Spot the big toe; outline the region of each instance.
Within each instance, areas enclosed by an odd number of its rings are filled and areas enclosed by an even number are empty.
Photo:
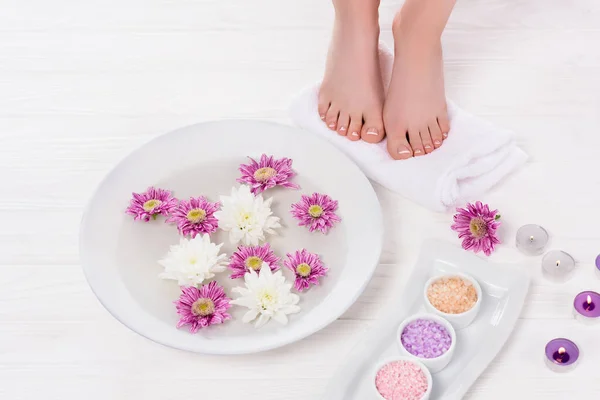
[[[413,150],[410,144],[407,139],[406,132],[403,133],[399,132],[388,133],[387,145],[387,149],[391,157],[397,160],[404,160],[413,157]]]
[[[371,143],[378,143],[383,140],[385,135],[385,131],[384,127],[383,120],[381,113],[369,113],[364,116],[364,123],[362,128],[361,137],[364,141]]]

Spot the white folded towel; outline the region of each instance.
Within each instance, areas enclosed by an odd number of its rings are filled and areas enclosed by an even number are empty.
[[[395,161],[387,152],[385,140],[378,144],[370,144],[363,141],[354,142],[329,130],[318,115],[317,106],[319,84],[302,93],[295,99],[291,107],[291,117],[295,123],[304,129],[327,139],[352,159],[369,178],[415,202],[436,211],[446,211],[448,208],[469,200],[475,200],[511,172],[526,162],[528,156],[516,145],[513,132],[492,125],[488,122],[469,114],[448,100],[448,108],[450,123],[450,131],[448,137],[440,148],[430,154],[405,160]],[[382,44],[380,51],[383,76],[387,87],[393,59],[392,53]]]

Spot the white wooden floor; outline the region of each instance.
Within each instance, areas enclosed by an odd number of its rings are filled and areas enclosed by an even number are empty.
[[[410,270],[420,243],[427,236],[459,243],[449,228],[451,214],[433,214],[377,186],[386,215],[386,240],[380,266],[363,296],[342,318],[312,337],[276,351],[244,357],[206,357],[165,348],[134,334],[111,317],[94,298],[78,265],[78,226],[83,206],[102,176],[120,159],[146,141],[166,131],[202,120],[239,117],[287,122],[286,105],[296,92],[321,76],[333,10],[326,0],[0,0],[0,399],[206,399],[291,400],[318,399],[342,359],[390,302]],[[519,142],[532,157],[529,165],[482,199],[503,211],[505,244],[491,259],[498,261],[524,261],[511,242],[518,226],[532,222],[542,224],[552,233],[552,246],[572,253],[580,263],[577,278],[565,285],[551,285],[540,278],[539,258],[527,259],[535,279],[516,330],[501,354],[471,389],[468,400],[521,399],[600,399],[600,327],[584,327],[570,318],[571,297],[581,289],[600,290],[600,280],[592,274],[592,262],[600,250],[600,160],[600,3],[596,0],[460,0],[444,37],[448,94],[464,108],[519,132]],[[542,361],[544,343],[557,335],[570,337],[581,346],[583,357],[576,373],[560,375],[547,371]],[[390,40],[390,24],[398,2],[385,0],[382,9],[383,39]]]

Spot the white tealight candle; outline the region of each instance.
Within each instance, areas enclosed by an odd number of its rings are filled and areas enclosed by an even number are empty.
[[[524,254],[532,256],[541,254],[549,241],[549,234],[543,227],[533,224],[528,224],[519,228],[516,235],[516,247]]]
[[[568,280],[572,277],[575,267],[575,261],[572,256],[563,251],[555,250],[545,254],[542,260],[542,271],[545,278],[555,282],[564,282]]]

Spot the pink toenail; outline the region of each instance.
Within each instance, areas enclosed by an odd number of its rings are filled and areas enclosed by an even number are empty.
[[[443,137],[446,138],[448,137],[448,133],[443,133]]]
[[[435,140],[434,143],[435,145],[439,145],[442,143],[438,140]]]
[[[320,115],[320,117],[323,121],[325,119],[325,115]]]
[[[369,135],[378,135],[378,130],[374,128],[371,128],[367,130],[366,134]]]
[[[346,128],[342,126],[342,127],[339,128],[340,131],[345,131],[346,129]]]
[[[359,136],[357,132],[352,132],[351,135],[356,137]]]
[[[423,146],[426,148],[424,149],[431,149],[431,147],[432,146],[428,145]]]
[[[419,149],[417,149],[413,152],[416,154],[420,154],[423,152]]]
[[[400,150],[399,149],[398,154],[408,154],[412,153],[408,150],[404,148]]]
[[[328,127],[333,128],[335,127],[335,124],[333,123],[331,124],[329,124]]]

